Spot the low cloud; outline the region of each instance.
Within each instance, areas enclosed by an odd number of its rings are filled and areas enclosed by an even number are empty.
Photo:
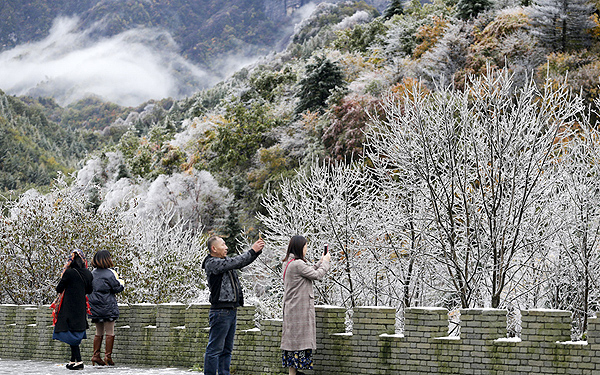
[[[10,50],[0,53],[0,89],[13,95],[53,96],[62,106],[90,95],[126,106],[134,106],[150,99],[159,99],[167,97],[180,98],[212,85],[225,77],[216,77],[196,66],[179,55],[177,46],[169,33],[163,30],[143,28],[133,29],[111,37],[101,38],[94,36],[94,28],[79,31],[77,18],[59,18],[55,22],[48,36],[43,40],[18,46]]]

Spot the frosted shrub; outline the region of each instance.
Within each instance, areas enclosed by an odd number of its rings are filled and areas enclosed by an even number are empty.
[[[185,222],[187,227],[197,230],[203,227],[207,230],[211,230],[222,225],[226,221],[229,214],[228,207],[232,199],[227,188],[220,187],[209,171],[199,171],[193,168],[184,173],[162,174],[152,181],[142,178],[121,177],[119,167],[123,162],[123,155],[119,152],[109,152],[100,157],[94,157],[87,161],[86,165],[77,174],[77,178],[72,188],[77,192],[86,194],[88,198],[96,196],[99,201],[98,206],[99,211],[109,211],[117,207],[137,215],[140,220],[153,218],[164,212],[172,212],[171,220]]]

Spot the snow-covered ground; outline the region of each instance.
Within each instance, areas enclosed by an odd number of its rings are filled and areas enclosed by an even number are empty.
[[[79,373],[93,373],[97,375],[181,375],[186,374],[199,375],[203,373],[199,372],[193,372],[187,369],[175,368],[159,368],[137,367],[124,365],[120,366],[100,368],[85,364],[85,368],[81,371],[70,371],[65,368],[66,363],[59,363],[46,361],[16,360],[0,359],[0,375],[33,374],[38,375],[49,375]]]

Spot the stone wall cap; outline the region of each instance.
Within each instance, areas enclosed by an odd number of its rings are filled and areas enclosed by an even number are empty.
[[[391,310],[389,309],[397,310],[393,307],[387,306],[358,306],[354,308],[356,309],[360,309],[377,310]]]
[[[342,333],[333,333],[330,335],[335,336],[353,336],[353,333],[351,332],[344,332]]]
[[[494,340],[494,342],[522,342],[521,338],[519,337],[511,337],[509,338],[499,338]]]
[[[578,345],[583,346],[588,345],[588,341],[584,341],[582,340],[580,341],[556,341],[556,344],[563,345]]]
[[[385,334],[380,334],[379,337],[397,338],[403,338],[405,337],[404,334],[399,333],[397,334],[387,334],[383,333]]]
[[[255,328],[248,329],[244,330],[241,331],[243,332],[260,332],[260,329],[255,327]]]
[[[458,311],[464,312],[462,311],[469,312],[501,312],[506,313],[507,311],[506,309],[488,308],[462,308]]]
[[[172,302],[170,303],[162,303],[158,305],[160,306],[185,306],[185,304],[177,302]]]
[[[441,340],[456,341],[460,341],[461,339],[461,337],[459,336],[445,336],[441,337],[436,337],[432,339],[437,340]]]
[[[521,310],[522,313],[532,312],[535,313],[541,313],[554,312],[569,313],[570,315],[570,312],[566,310],[554,309],[547,309],[540,308],[536,309],[533,309]]]
[[[445,312],[449,311],[445,308],[439,307],[408,307],[410,308],[406,308],[406,310],[410,310],[429,311]]]
[[[340,309],[347,310],[343,307],[332,305],[315,305],[315,308],[328,309]]]

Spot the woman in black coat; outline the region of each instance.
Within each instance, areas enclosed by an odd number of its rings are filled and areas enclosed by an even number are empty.
[[[54,329],[53,338],[71,345],[71,358],[70,362],[66,367],[71,370],[75,370],[84,369],[79,346],[82,340],[86,338],[86,329],[89,328],[86,315],[88,307],[86,294],[92,293],[92,283],[93,277],[91,273],[87,268],[87,263],[84,255],[81,250],[76,249],[70,254],[67,262],[64,267],[61,278],[56,288],[59,295],[55,302],[52,304]]]
[[[96,268],[92,272],[94,277],[93,284],[93,292],[89,295],[90,307],[90,317],[92,321],[96,326],[96,333],[93,345],[93,355],[91,359],[93,365],[98,365],[102,366],[106,365],[115,366],[111,356],[115,337],[114,330],[115,322],[119,316],[119,310],[115,294],[122,292],[124,289],[124,283],[113,269],[114,265],[109,252],[106,250],[101,250],[96,253],[92,261],[92,266]],[[106,337],[105,356],[103,361],[100,357],[100,350],[104,334]]]

